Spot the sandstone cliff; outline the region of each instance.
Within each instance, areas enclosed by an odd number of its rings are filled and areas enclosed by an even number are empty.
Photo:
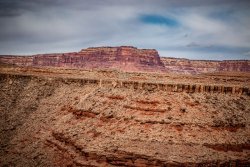
[[[199,60],[192,60],[180,58],[175,58],[161,57],[161,61],[165,64],[164,65],[168,70],[169,71],[179,73],[195,74],[199,73],[203,73],[220,72],[225,71],[244,72],[249,72],[250,70],[250,61],[248,60],[229,60],[219,61]]]
[[[152,49],[138,49],[134,47],[126,46],[119,47],[100,47],[90,48],[84,49],[79,52],[67,53],[59,54],[55,54],[33,55],[33,66],[46,66],[65,67],[91,69],[119,69],[125,71],[148,71],[146,72],[153,71],[164,71],[164,66],[160,59],[157,51]]]
[[[21,66],[32,66],[33,64],[33,56],[17,56],[7,55],[4,55],[0,56],[0,64],[14,65]]]
[[[157,51],[153,49],[137,49],[136,47],[128,46],[121,46],[119,47],[94,47],[83,49],[79,52],[64,53],[46,54],[41,54],[30,56],[0,56],[0,63],[3,64],[3,63],[8,64],[20,66],[30,66],[41,67],[45,66],[73,68],[90,69],[114,69],[123,71],[136,72],[170,72],[179,73],[194,74],[216,72],[227,71],[246,72],[250,72],[250,61],[248,60],[207,61],[203,60],[193,60],[174,58],[160,57]]]

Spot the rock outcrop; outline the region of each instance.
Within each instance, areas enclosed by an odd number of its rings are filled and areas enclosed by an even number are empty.
[[[12,65],[23,66],[32,66],[33,64],[33,56],[17,56],[7,55],[4,55],[0,56],[0,64]]]
[[[144,71],[148,72],[152,71],[153,72],[164,71],[165,69],[163,64],[160,60],[160,58],[157,51],[153,49],[138,49],[134,47],[126,46],[119,47],[100,47],[90,48],[84,49],[79,52],[67,53],[59,54],[55,54],[33,55],[33,66],[44,66],[67,67],[73,68],[94,69],[118,69],[124,71]]]
[[[164,65],[168,70],[169,71],[179,73],[194,74],[203,73],[220,72],[224,71],[243,72],[249,72],[250,70],[250,61],[248,60],[227,60],[221,61],[201,60],[192,60],[180,58],[173,58],[161,57],[161,61],[165,64]]]
[[[41,54],[30,56],[0,56],[0,63],[2,63],[21,66],[50,67],[81,68],[82,69],[114,69],[123,71],[136,72],[170,72],[179,73],[194,74],[216,72],[227,71],[246,72],[250,72],[250,61],[248,60],[207,61],[203,60],[193,60],[174,58],[160,57],[157,51],[153,49],[137,49],[136,47],[128,46],[121,46],[119,47],[94,47],[83,49],[79,52],[64,53],[46,54]]]

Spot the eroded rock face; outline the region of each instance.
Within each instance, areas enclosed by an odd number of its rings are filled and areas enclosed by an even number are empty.
[[[161,57],[161,61],[165,64],[164,65],[168,70],[169,71],[179,73],[193,74],[204,73],[219,72],[226,71],[245,72],[249,72],[250,70],[250,61],[248,60],[230,60],[218,61],[198,60],[181,59],[175,58],[171,58]]]
[[[5,56],[0,56],[0,64],[14,65],[21,66],[32,66],[33,64],[33,57],[31,56],[17,56],[7,55],[3,55]]]
[[[79,52],[64,53],[46,54],[42,54],[30,56],[0,56],[0,63],[22,66],[29,66],[42,67],[46,66],[59,67],[73,68],[92,69],[114,69],[123,71],[136,72],[170,72],[179,73],[194,74],[216,72],[227,71],[246,72],[250,72],[250,61],[248,60],[215,61],[193,60],[173,58],[160,57],[157,51],[153,49],[137,49],[136,47],[128,46],[122,46],[118,47],[94,47],[83,49]]]
[[[237,61],[231,61],[227,60],[229,61],[223,61],[219,63],[219,65],[218,70],[221,71],[242,71],[249,72],[250,70],[250,61],[239,60]]]
[[[119,69],[125,71],[164,71],[165,69],[163,64],[160,60],[160,58],[157,51],[152,49],[138,49],[134,47],[126,46],[122,46],[120,47],[100,47],[90,48],[84,49],[79,52],[67,53],[59,54],[55,54],[37,55],[33,56],[33,66],[47,66],[64,67],[68,67],[90,69]]]

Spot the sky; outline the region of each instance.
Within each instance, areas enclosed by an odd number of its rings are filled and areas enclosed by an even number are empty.
[[[4,55],[8,54],[27,55],[42,53],[54,53],[78,51],[85,48],[98,46],[134,46],[140,48],[151,49],[155,49],[159,52],[160,56],[194,59],[221,60],[243,59],[250,60],[250,0],[0,0],[0,54]]]

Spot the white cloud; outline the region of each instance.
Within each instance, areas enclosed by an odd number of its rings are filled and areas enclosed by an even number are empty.
[[[249,57],[250,59],[250,51],[243,53],[243,55]]]
[[[26,9],[19,15],[11,17],[0,17],[1,26],[0,29],[0,54],[4,54],[13,53],[17,54],[28,53],[55,52],[76,51],[91,46],[106,46],[133,45],[142,48],[155,48],[165,57],[164,53],[171,53],[171,56],[180,56],[191,58],[200,58],[200,54],[209,59],[223,54],[223,59],[228,58],[241,58],[236,52],[232,53],[220,51],[204,50],[196,50],[200,48],[206,48],[212,45],[218,48],[226,48],[239,50],[244,47],[244,51],[237,51],[242,55],[248,47],[250,50],[250,33],[249,12],[241,6],[234,5],[225,5],[224,0],[206,2],[202,3],[196,0],[182,1],[174,0],[176,1],[155,0],[158,2],[147,0],[142,2],[130,0],[124,1],[120,0],[88,1],[68,1],[64,0],[50,6],[50,1],[38,1],[41,3],[46,3],[41,6],[32,5],[32,10]],[[170,28],[166,26],[149,24],[145,24],[139,20],[139,16],[143,14],[156,14],[165,17],[169,16],[179,22],[180,27]],[[210,16],[215,12],[219,11],[223,12],[229,9],[234,11],[228,19],[220,19]],[[192,43],[197,45],[187,49],[187,45]],[[233,1],[226,1],[230,3],[237,4]]]
[[[183,24],[185,26],[193,31],[198,33],[199,34],[210,34],[219,32],[223,32],[223,31],[227,30],[228,27],[226,25],[219,21],[211,19],[201,15],[193,14],[188,14],[180,17]]]

